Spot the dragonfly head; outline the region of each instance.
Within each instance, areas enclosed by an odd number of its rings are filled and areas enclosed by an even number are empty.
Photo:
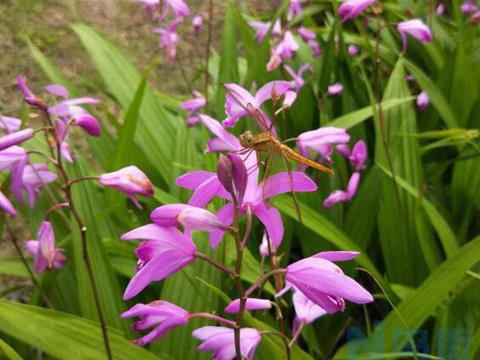
[[[246,148],[250,148],[253,146],[254,142],[254,138],[251,132],[250,131],[246,131],[240,135],[240,142],[242,146]]]

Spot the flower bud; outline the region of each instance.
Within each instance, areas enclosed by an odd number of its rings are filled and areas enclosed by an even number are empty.
[[[17,76],[17,85],[21,92],[23,93],[25,102],[30,105],[38,108],[45,111],[49,109],[47,107],[43,102],[43,101],[35,96],[27,86],[25,77],[21,76]]]
[[[16,211],[12,204],[6,196],[0,191],[0,208],[4,210],[10,214],[12,216],[16,216]]]
[[[329,95],[333,96],[337,96],[341,94],[343,91],[343,85],[340,83],[336,83],[329,86],[327,91]]]
[[[228,156],[232,164],[232,169],[233,181],[235,188],[237,192],[238,201],[241,202],[243,201],[243,197],[247,186],[248,176],[246,167],[244,162],[242,158],[236,154],[232,153],[229,153]]]
[[[228,156],[220,155],[217,166],[217,176],[219,180],[227,192],[232,193],[233,191],[233,166],[231,161]]]
[[[221,230],[225,231],[228,227],[215,215],[207,210],[201,208],[193,207],[189,207],[180,212],[177,217],[177,221],[184,227],[192,230],[196,230],[207,231],[207,232]]]
[[[428,93],[425,91],[423,91],[418,95],[417,100],[417,106],[421,111],[425,111],[428,109],[430,102]]]
[[[23,130],[22,130],[12,133],[6,135],[0,138],[0,150],[6,149],[7,148],[21,143],[32,138],[33,136],[33,131],[31,128],[27,128]]]

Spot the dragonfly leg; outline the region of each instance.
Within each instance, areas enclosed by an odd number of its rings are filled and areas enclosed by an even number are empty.
[[[304,223],[302,221],[301,213],[298,200],[296,195],[292,173],[292,168],[289,160],[287,156],[282,152],[282,157],[284,160],[287,167],[288,173],[289,183],[294,202],[297,215],[298,219],[300,223]]]

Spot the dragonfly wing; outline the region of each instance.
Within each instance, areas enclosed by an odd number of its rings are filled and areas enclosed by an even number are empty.
[[[289,158],[282,152],[281,154],[287,168],[289,181],[290,188],[293,198],[296,212],[298,219],[300,223],[303,223],[302,220],[300,208],[296,193],[294,190],[294,183],[292,173],[292,167]]]
[[[266,195],[270,193],[270,191],[269,191],[273,185],[272,178],[272,171],[274,167],[273,165],[274,165],[275,156],[274,152],[268,152],[268,155],[266,159],[265,168],[263,178],[264,180],[262,186],[262,201],[267,204],[269,204]]]

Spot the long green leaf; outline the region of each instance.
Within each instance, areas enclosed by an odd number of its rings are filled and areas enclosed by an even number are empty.
[[[72,360],[79,359],[83,360],[87,359],[96,360],[106,358],[102,337],[99,323],[69,314],[39,307],[27,305],[0,299],[0,331],[41,350],[56,358]],[[113,354],[115,359],[158,359],[158,357],[141,348],[134,345],[117,331],[110,329],[110,340]]]
[[[0,349],[6,357],[7,359],[12,360],[22,360],[21,356],[8,344],[0,338]]]

